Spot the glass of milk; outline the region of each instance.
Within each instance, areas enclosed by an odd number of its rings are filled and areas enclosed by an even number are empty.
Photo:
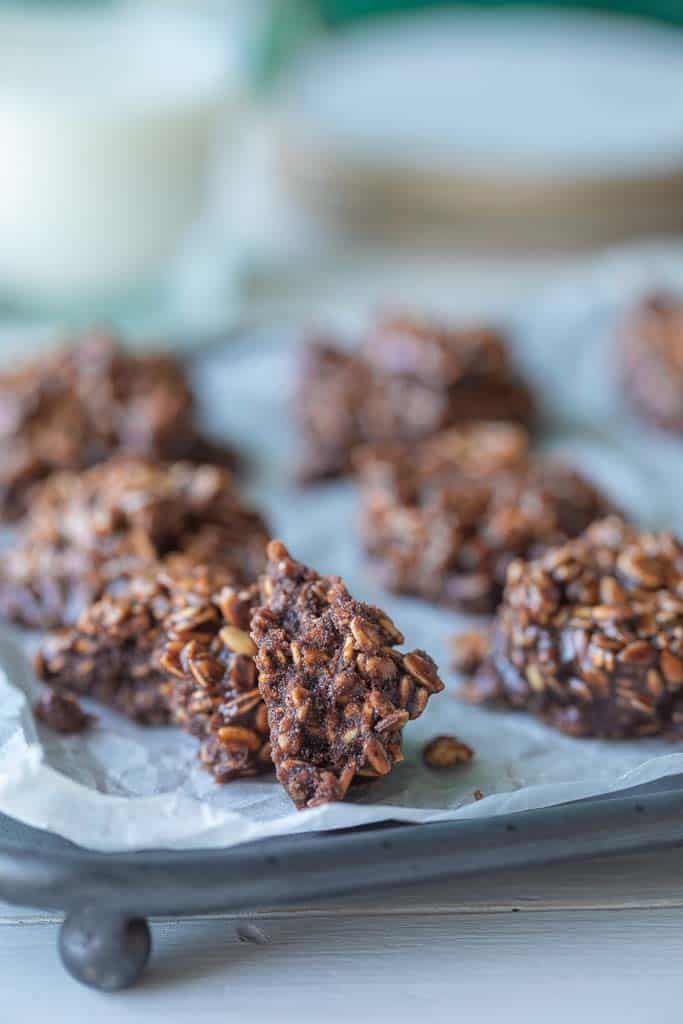
[[[117,4],[97,9],[61,8],[0,14],[0,296],[32,309],[95,307],[147,292],[167,279],[192,228],[203,211],[216,166],[215,160],[236,117],[238,76],[229,23],[206,21],[187,6]]]

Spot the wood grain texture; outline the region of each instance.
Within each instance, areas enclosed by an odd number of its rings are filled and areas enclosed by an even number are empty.
[[[215,1021],[262,1020],[274,1015],[281,1022],[370,1020],[399,1022],[463,1020],[525,1022],[603,1021],[644,1022],[650,1019],[654,1005],[661,1020],[674,1019],[680,996],[677,965],[683,952],[683,913],[678,908],[653,911],[512,913],[356,917],[331,914],[304,921],[296,916],[258,920],[258,934],[227,918],[155,926],[153,961],[143,984],[128,992],[106,996],[83,989],[64,974],[55,954],[56,925],[30,925],[6,930],[0,950],[0,972],[13,983],[4,993],[6,1020],[48,1019],[54,1024],[97,1016],[98,1023],[162,1020],[177,1024],[193,1019]]]
[[[27,910],[3,907],[0,919],[0,977],[11,979],[1,1020],[49,1019],[52,1024],[84,1020],[96,1013],[99,1024],[163,1020],[172,1024],[184,1024],[191,1019],[214,1021],[263,1020],[276,1013],[281,1022],[370,1020],[399,1022],[467,1020],[562,1024],[566,1021],[647,1022],[656,1006],[658,1019],[675,1019],[679,1000],[678,964],[683,953],[683,848],[660,853],[598,860],[495,875],[327,902],[322,905],[153,923],[154,956],[142,985],[129,992],[106,996],[83,989],[65,974],[56,955],[57,919]]]

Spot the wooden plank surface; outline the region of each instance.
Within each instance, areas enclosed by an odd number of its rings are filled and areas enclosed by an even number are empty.
[[[0,971],[11,983],[3,994],[7,1021],[48,1019],[54,1024],[86,1020],[91,1012],[99,1022],[158,1020],[181,1023],[192,1019],[224,1021],[277,1019],[281,1022],[375,1020],[407,1021],[504,1020],[513,1022],[604,1021],[647,1022],[656,1006],[659,1020],[675,1020],[680,1000],[679,962],[683,953],[683,913],[679,908],[617,912],[550,910],[544,914],[504,913],[356,917],[332,914],[303,920],[295,915],[262,920],[247,930],[231,918],[160,924],[154,928],[155,955],[144,983],[132,991],[104,996],[81,988],[63,973],[55,955],[56,925],[34,924],[5,928],[0,949]]]
[[[83,989],[64,973],[56,955],[57,917],[5,906],[0,919],[0,977],[12,980],[5,988],[3,1022],[47,1018],[53,1023],[87,1019],[87,1013],[97,1014],[98,1024],[119,1021],[165,1020],[174,1024],[191,1020],[261,1020],[274,1015],[282,1022],[353,1020],[357,1015],[371,1020],[414,1021],[421,1015],[430,1021],[465,1019],[531,1022],[596,1021],[647,1022],[655,1006],[661,1020],[677,1019],[680,983],[678,965],[683,955],[683,848],[664,852],[527,870],[333,901],[321,905],[174,921],[153,921],[154,954],[143,983],[129,992],[106,996]]]

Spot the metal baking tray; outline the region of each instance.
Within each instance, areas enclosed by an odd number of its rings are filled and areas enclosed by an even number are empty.
[[[347,830],[279,837],[226,849],[179,852],[160,851],[120,854],[90,852],[51,833],[39,831],[0,814],[0,899],[17,905],[60,910],[66,915],[60,931],[59,950],[66,967],[79,981],[104,990],[115,990],[134,983],[143,972],[151,948],[147,918],[156,915],[179,916],[289,905],[347,893],[511,868],[671,846],[683,842],[683,775],[674,775],[635,788],[545,808],[503,815],[416,826],[392,823]],[[228,341],[224,336],[205,347],[210,353]],[[235,352],[244,350],[238,341]]]
[[[59,951],[65,966],[77,979],[93,987],[109,991],[132,985],[143,973],[150,951],[149,915],[181,916],[272,907],[360,891],[489,872],[497,869],[536,865],[673,846],[683,841],[683,774],[614,794],[511,815],[416,826],[395,825],[276,838],[223,850],[178,852],[156,851],[121,855],[93,853],[77,847],[56,836],[27,827],[0,815],[0,898],[10,903],[64,911],[66,916],[60,930]]]

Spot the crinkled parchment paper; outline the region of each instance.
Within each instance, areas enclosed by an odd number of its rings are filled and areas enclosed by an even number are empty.
[[[348,482],[298,492],[288,481],[295,441],[285,412],[294,340],[285,330],[255,332],[248,342],[202,358],[196,374],[209,427],[242,440],[258,467],[251,490],[271,516],[275,534],[285,539],[295,555],[319,569],[344,575],[354,595],[385,607],[406,635],[406,645],[427,648],[441,664],[447,689],[405,733],[406,760],[386,779],[354,791],[348,802],[296,813],[271,776],[219,786],[198,765],[195,740],[173,729],[142,729],[99,707],[97,726],[82,735],[64,738],[35,725],[30,708],[39,689],[26,656],[27,640],[5,628],[0,634],[0,811],[90,848],[104,851],[228,846],[271,835],[351,826],[388,819],[421,822],[487,815],[544,806],[629,786],[683,770],[683,750],[662,740],[611,743],[566,738],[524,715],[461,706],[454,695],[458,681],[448,669],[448,638],[468,620],[412,599],[390,597],[379,590],[365,569],[355,538],[355,495]],[[683,261],[674,253],[658,257],[633,253],[603,261],[521,311],[511,310],[510,321],[521,362],[542,390],[550,416],[545,442],[596,478],[639,522],[682,528],[683,479],[678,481],[683,443],[655,434],[630,417],[613,386],[609,349],[615,325],[626,303],[644,288],[659,282],[683,286]],[[422,744],[439,732],[455,733],[476,748],[476,758],[467,766],[445,773],[430,772],[421,762]]]

